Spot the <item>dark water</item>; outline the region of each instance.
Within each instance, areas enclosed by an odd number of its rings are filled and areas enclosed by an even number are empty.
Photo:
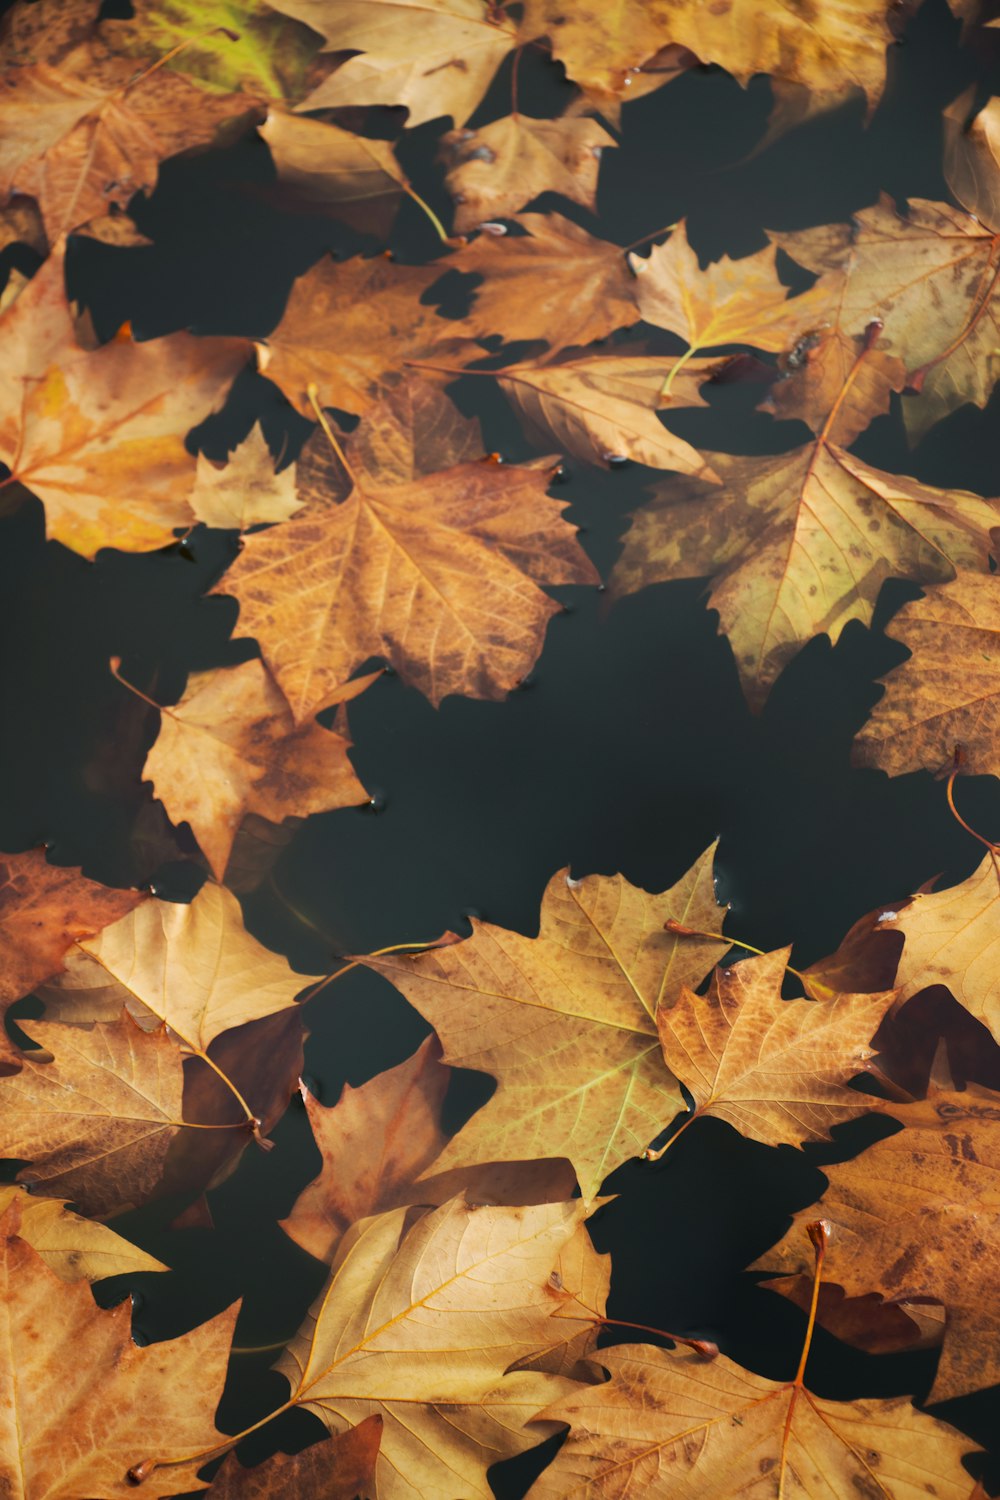
[[[598,591],[568,587],[532,679],[500,705],[449,698],[439,710],[389,676],[351,706],[355,764],[377,807],[312,817],[295,834],[265,885],[245,901],[249,929],[303,972],[325,972],[335,955],[460,929],[468,912],[534,933],[541,891],[554,870],[621,872],[641,886],[663,889],[718,835],[720,893],[732,903],[731,933],[764,948],[794,940],[800,965],[832,949],[855,917],[939,874],[960,880],[978,864],[978,848],[948,815],[942,786],[925,773],[895,779],[849,766],[850,741],[879,693],[874,680],[904,655],[882,630],[911,588],[888,584],[872,631],[850,624],[837,646],[814,640],[784,673],[759,719],[745,708],[730,654],[695,582],[657,586],[610,608]],[[52,858],[114,885],[151,879],[161,897],[188,900],[203,878],[198,864],[158,853],[158,826],[139,776],[156,720],[109,677],[107,657],[120,654],[125,676],[173,702],[191,671],[245,660],[257,647],[239,638],[235,600],[201,597],[236,553],[231,535],[198,530],[187,544],[142,557],[104,551],[92,565],[44,539],[41,506],[32,501],[0,520],[0,577],[7,624],[0,643],[5,732],[0,743],[0,849],[49,843]],[[866,131],[860,104],[841,109],[754,156],[771,103],[764,79],[743,90],[719,70],[698,70],[624,110],[621,149],[604,154],[598,220],[552,196],[538,200],[624,245],[687,214],[691,241],[704,257],[747,254],[764,244],[763,232],[843,219],[878,196],[943,198],[939,112],[970,81],[1000,89],[996,32],[970,51],[942,0],[928,0],[891,56],[887,98]],[[834,1147],[766,1150],[711,1119],[690,1129],[661,1166],[624,1165],[609,1183],[621,1196],[597,1215],[595,1240],[614,1255],[613,1312],[623,1318],[716,1338],[726,1352],[758,1373],[786,1378],[796,1365],[803,1318],[742,1269],[780,1237],[791,1213],[819,1196],[821,1162],[852,1154],[871,1127],[841,1129]],[[80,240],[70,245],[69,285],[107,337],[127,318],[140,338],[180,330],[265,335],[279,319],[292,281],[329,248],[342,255],[381,248],[328,221],[275,207],[268,151],[255,140],[164,166],[155,194],[131,209],[153,247],[123,251]],[[319,1164],[301,1108],[291,1107],[267,1156],[248,1150],[235,1177],[210,1195],[215,1230],[169,1230],[174,1204],[122,1217],[115,1226],[175,1268],[169,1275],[137,1277],[136,1330],[149,1339],[178,1333],[243,1297],[238,1343],[258,1346],[292,1335],[324,1274],[275,1227]],[[426,1027],[387,983],[360,970],[308,1007],[307,1072],[325,1103],[410,1054]],[[960,410],[910,450],[896,399],[855,446],[867,461],[938,484],[996,493],[1000,404]],[[605,576],[653,475],[635,465],[605,474],[570,462],[562,491],[591,555]],[[754,413],[761,386],[712,386],[709,410],[677,413],[670,425],[701,448],[764,453],[797,445],[806,429]],[[819,1333],[810,1365],[811,1386],[826,1396],[927,1392],[935,1355],[864,1357]],[[268,381],[247,373],[223,413],[195,435],[207,452],[222,457],[259,416],[272,443],[299,444],[308,429]],[[236,1430],[283,1399],[284,1383],[267,1372],[270,1355],[237,1357],[219,1422]],[[491,382],[467,379],[450,393],[483,423],[486,445],[513,462],[532,453]],[[418,191],[444,216],[448,210],[434,156],[443,122],[411,132],[401,155]],[[568,94],[555,69],[528,52],[520,70],[522,107],[554,114]],[[995,1390],[937,1410],[978,1442],[996,1443],[1000,1408]],[[400,261],[432,259],[442,248],[407,201],[391,241]],[[966,815],[989,836],[1000,836],[1000,786],[984,777],[961,785]],[[315,1420],[300,1412],[254,1439],[247,1458],[316,1434]],[[490,1090],[479,1075],[460,1075],[449,1105],[456,1125]],[[520,1495],[536,1461],[527,1457],[495,1473],[498,1495]],[[501,74],[481,118],[506,112],[510,79]],[[461,312],[467,287],[448,287],[449,310]],[[679,349],[669,335],[652,333],[653,349]]]

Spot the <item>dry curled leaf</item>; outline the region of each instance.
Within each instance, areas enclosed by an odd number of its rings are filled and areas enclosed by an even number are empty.
[[[280,182],[293,189],[296,197],[312,210],[323,209],[359,231],[384,237],[391,229],[407,180],[390,142],[357,135],[334,124],[272,109],[259,131],[271,153]]]

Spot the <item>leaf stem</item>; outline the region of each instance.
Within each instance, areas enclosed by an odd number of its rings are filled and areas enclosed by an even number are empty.
[[[793,1384],[802,1386],[815,1327],[825,1254],[830,1232],[829,1223],[823,1219],[806,1225],[806,1231],[814,1248],[815,1255],[812,1291],[806,1330],[799,1362]]]
[[[981,844],[986,847],[990,854],[998,882],[1000,885],[1000,860],[998,856],[1000,852],[1000,845],[982,835],[967,822],[958,811],[954,798],[954,784],[959,771],[957,766],[949,775],[946,787],[946,796],[949,808],[953,816],[962,828]]]
[[[719,1351],[714,1341],[688,1338],[642,1323],[605,1316],[597,1316],[592,1321],[602,1326],[616,1326],[653,1334],[690,1348],[707,1359],[715,1358]]]
[[[247,1428],[209,1448],[165,1460],[147,1458],[128,1469],[126,1477],[129,1484],[139,1486],[156,1470],[197,1462],[201,1465],[227,1452],[248,1436],[261,1428],[278,1416],[297,1405],[293,1397]]]
[[[650,233],[623,247],[622,248],[622,254],[628,253],[651,240],[655,239],[661,235],[670,233],[678,227],[681,221],[677,221],[667,226],[662,227]]]
[[[672,918],[663,923],[666,931],[683,936],[696,936],[721,941],[744,950],[757,956],[766,956],[766,952],[753,945],[720,932],[697,928],[691,928]],[[808,979],[805,974],[790,964],[785,964],[786,971],[796,977],[807,991],[810,986],[823,989],[833,993],[827,985],[821,985],[816,981]]]
[[[171,710],[158,703],[123,677],[120,672],[121,658],[114,656],[109,659],[109,666],[112,676],[124,687],[158,713],[171,715]]]
[[[325,988],[347,973],[365,964],[368,959],[398,952],[420,952],[443,946],[449,946],[451,942],[456,940],[453,934],[448,934],[444,937],[424,942],[407,942],[389,945],[363,956],[349,960],[339,969],[319,982],[313,989],[307,992],[300,1003],[304,1004],[311,1000]]]
[[[669,400],[671,396],[671,391],[674,380],[679,371],[691,360],[701,346],[692,344],[688,348],[672,366],[665,379],[661,388],[660,396]]]

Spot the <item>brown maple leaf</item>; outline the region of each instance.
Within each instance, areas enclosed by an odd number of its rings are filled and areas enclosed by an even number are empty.
[[[341,263],[325,257],[295,281],[280,323],[257,347],[260,367],[303,415],[315,420],[315,411],[307,390],[315,384],[320,404],[359,414],[368,413],[384,393],[384,388],[398,381],[403,361],[421,359],[443,341],[454,337],[457,325],[446,320],[422,300],[447,267],[438,261],[428,266],[401,266],[383,255],[372,259],[354,258]]]
[[[345,61],[297,107],[303,110],[374,104],[406,106],[409,126],[415,126],[447,113],[461,125],[481,102],[501,62],[517,41],[514,27],[503,14],[479,0],[281,0],[274,8],[307,24],[325,38],[325,51],[362,53]]]
[[[11,1363],[0,1433],[0,1490],[35,1500],[79,1500],[82,1495],[123,1500],[136,1493],[127,1476],[137,1453],[152,1443],[171,1465],[147,1477],[143,1493],[154,1500],[205,1487],[196,1474],[202,1459],[187,1462],[187,1454],[225,1441],[211,1418],[223,1390],[232,1332],[239,1307],[234,1307],[178,1338],[141,1348],[130,1338],[131,1305],[128,1299],[109,1309],[98,1308],[86,1283],[67,1284],[45,1265],[39,1254],[21,1237],[18,1207],[12,1204],[0,1221],[0,1321]]]
[[[596,120],[585,116],[566,116],[556,119],[536,119],[517,112],[477,129],[458,129],[442,137],[440,155],[446,166],[446,185],[455,203],[454,227],[456,234],[465,234],[479,227],[486,220],[510,217],[543,192],[555,192],[594,211],[598,176],[602,153],[618,143]]]
[[[543,339],[553,348],[587,345],[639,320],[634,282],[620,247],[591,235],[558,213],[521,213],[513,220],[528,232],[520,236],[484,234],[455,254],[447,268],[479,274],[485,281],[475,292],[471,309],[460,328],[476,338],[499,333],[507,343]]]
[[[829,440],[834,411],[814,443],[770,458],[705,455],[723,482],[714,488],[692,477],[668,480],[635,518],[609,585],[618,597],[654,582],[710,575],[713,581],[707,602],[719,613],[721,629],[728,635],[748,700],[758,710],[784,666],[813,635],[824,633],[835,642],[850,619],[870,623],[883,581],[892,576],[929,582],[952,577],[961,567],[987,572],[994,545],[991,533],[1000,520],[997,503],[960,490],[941,490],[873,468]],[[864,357],[853,366],[852,379],[864,366]]]
[[[252,1467],[245,1467],[235,1454],[230,1454],[218,1472],[206,1494],[205,1500],[288,1500],[292,1495],[298,1500],[354,1500],[357,1495],[370,1493],[383,1427],[382,1414],[374,1413],[339,1435],[316,1442],[294,1455],[279,1453]]]
[[[889,625],[890,635],[908,648],[912,656],[887,674],[884,693],[855,741],[855,763],[878,767],[893,776],[921,769],[939,772],[955,765],[956,748],[960,750],[961,769],[970,774],[1000,774],[1000,675],[997,670],[1000,629],[1000,582],[993,574],[960,572],[954,580],[928,589],[924,597],[904,605]]]
[[[218,881],[223,880],[234,840],[244,817],[250,812],[278,824],[289,814],[302,818],[314,813],[363,804],[369,798],[348,760],[349,741],[344,735],[323,729],[313,720],[296,729],[286,700],[260,659],[192,675],[178,704],[161,710],[160,732],[145,762],[143,775],[152,782],[173,823],[189,823]],[[369,676],[348,684],[342,692],[345,700],[364,690],[374,679]]]
[[[411,956],[371,956],[362,962],[391,980],[440,1035],[446,1062],[491,1073],[499,1079],[496,1092],[436,1159],[439,1169],[507,1159],[565,1156],[573,1162],[585,1200],[593,1198],[604,1178],[623,1161],[640,1153],[683,1106],[678,1084],[662,1062],[655,1020],[658,1005],[671,1003],[685,983],[697,983],[725,949],[725,940],[680,936],[664,931],[663,922],[672,916],[694,927],[715,927],[719,916],[711,876],[713,851],[709,849],[671,890],[653,896],[618,876],[571,880],[565,870],[554,876],[543,895],[540,936],[532,938],[474,919],[471,939]]]
[[[73,1200],[89,1216],[106,1217],[149,1201],[161,1184],[167,1152],[182,1127],[183,1066],[181,1052],[164,1027],[145,1032],[125,1013],[116,1020],[87,1026],[28,1020],[23,1029],[42,1052],[24,1051],[20,1072],[0,1082],[0,1113],[4,1153],[31,1163],[20,1171],[18,1179],[49,1195]]]
[[[64,968],[66,956],[77,941],[118,920],[147,899],[146,892],[111,889],[83,877],[77,869],[50,865],[43,850],[29,850],[22,854],[0,855],[0,1018],[12,1002],[25,996]],[[20,1055],[1,1028],[0,1063],[19,1065]]]
[[[786,949],[715,970],[708,992],[702,996],[685,987],[675,1005],[657,1011],[658,1030],[666,1064],[691,1094],[694,1107],[681,1129],[700,1116],[711,1115],[725,1120],[747,1137],[772,1145],[826,1139],[832,1126],[870,1110],[874,1101],[846,1085],[867,1069],[874,1052],[870,1042],[895,994],[835,994],[824,1000],[782,999],[781,990],[791,950]]]
[[[136,344],[127,329],[98,349],[80,346],[64,288],[64,245],[56,249],[2,318],[7,356],[0,377],[0,458],[12,470],[8,483],[19,480],[45,504],[47,534],[88,558],[105,545],[135,552],[171,543],[175,528],[189,525],[194,517],[186,499],[195,484],[196,460],[184,445],[184,432],[211,412],[245,362],[250,345],[236,338],[197,338],[185,333]]]
[[[436,473],[420,472],[439,446],[426,435],[442,432],[445,446],[451,442],[451,404],[436,391],[390,393],[343,448],[351,487],[342,504],[343,469],[334,452],[340,446],[329,424],[315,436],[299,467],[298,494],[309,503],[307,512],[287,525],[247,538],[242,553],[212,592],[235,594],[240,602],[240,631],[254,636],[298,723],[328,704],[353,671],[372,657],[382,657],[437,705],[449,692],[498,699],[515,687],[539,657],[548,620],[560,610],[541,585],[598,582],[598,575],[577,542],[576,530],[563,519],[564,502],[546,496],[547,475],[539,469],[465,462]]]
[[[881,95],[885,78],[885,48],[894,39],[887,23],[887,0],[854,0],[816,13],[789,6],[764,16],[752,0],[736,0],[722,9],[691,0],[629,0],[610,8],[595,0],[579,0],[571,9],[557,0],[526,0],[520,34],[525,41],[547,34],[554,54],[575,82],[599,92],[628,97],[631,80],[667,43],[687,49],[703,63],[717,63],[745,84],[753,74],[768,73],[780,81],[801,84],[820,96],[839,103],[848,90],[863,89],[873,110]]]
[[[344,1233],[356,1222],[369,1215],[409,1203],[439,1205],[464,1190],[469,1201],[517,1206],[570,1199],[576,1179],[567,1162],[528,1162],[492,1164],[448,1170],[428,1176],[448,1139],[441,1126],[441,1112],[452,1069],[440,1062],[440,1045],[433,1035],[405,1062],[380,1074],[356,1089],[346,1084],[337,1105],[326,1108],[302,1085],[302,1097],[323,1164],[319,1175],[302,1190],[281,1227],[300,1246],[318,1259],[331,1262]]]
[[[906,217],[899,215],[890,199],[884,196],[876,206],[856,213],[854,225],[831,225],[772,236],[775,242],[811,271],[834,273],[841,283],[838,299],[840,326],[845,335],[860,336],[874,321],[882,324],[877,350],[899,358],[921,395],[904,400],[904,418],[914,439],[964,401],[985,406],[996,379],[993,351],[1000,339],[1000,301],[995,294],[1000,267],[1000,241],[980,223],[951,205],[911,198]]]
[[[655,1500],[731,1500],[734,1494],[780,1495],[783,1500],[812,1500],[813,1496],[858,1494],[876,1500],[911,1500],[928,1493],[946,1500],[969,1500],[971,1478],[959,1460],[971,1450],[969,1440],[947,1424],[916,1410],[907,1397],[837,1401],[821,1399],[804,1386],[802,1368],[793,1381],[776,1382],[749,1372],[721,1355],[708,1364],[695,1353],[637,1344],[602,1351],[598,1359],[612,1379],[582,1389],[548,1407],[541,1417],[570,1426],[569,1438],[529,1492],[529,1500]]]
[[[160,162],[178,152],[211,143],[222,123],[241,115],[250,119],[256,106],[251,96],[234,93],[207,93],[148,57],[143,63],[114,55],[93,36],[61,56],[54,65],[44,61],[7,67],[0,77],[0,194],[25,193],[37,198],[50,242],[106,212],[112,203],[125,207],[136,192],[155,187]]]
[[[612,460],[628,459],[657,468],[692,474],[712,483],[717,476],[699,452],[658,420],[658,410],[706,406],[699,388],[720,370],[723,362],[717,359],[694,360],[679,369],[680,361],[639,354],[623,353],[519,364],[496,371],[497,383],[531,433],[548,447],[552,445],[587,462],[608,466]],[[662,394],[669,383],[670,396]]]
[[[943,1303],[946,1313],[944,1344],[930,1402],[945,1400],[998,1383],[1000,1376],[1000,1303],[995,1292],[1000,1280],[999,1204],[994,1165],[1000,1133],[1000,1095],[973,1085],[961,1092],[933,1090],[925,1101],[888,1107],[905,1128],[871,1146],[856,1159],[823,1167],[829,1183],[818,1205],[799,1213],[784,1239],[762,1256],[752,1269],[798,1278],[804,1271],[802,1222],[820,1211],[831,1226],[825,1274],[851,1298],[875,1292],[893,1304],[925,1300]]]

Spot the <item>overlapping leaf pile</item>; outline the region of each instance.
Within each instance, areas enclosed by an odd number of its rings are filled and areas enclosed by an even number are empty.
[[[331,976],[298,974],[248,933],[230,882],[245,832],[366,800],[351,761],[346,707],[387,665],[436,705],[449,694],[501,699],[536,663],[560,587],[601,581],[550,486],[559,459],[647,465],[650,489],[607,584],[615,597],[670,579],[703,578],[754,708],[809,639],[869,622],[886,578],[923,585],[892,628],[911,651],[857,741],[865,765],[1000,774],[998,500],[873,469],[851,445],[898,392],[916,433],[964,402],[986,403],[997,374],[1000,179],[993,103],[964,131],[971,100],[948,117],[947,168],[958,202],[879,202],[847,223],[785,233],[746,258],[700,265],[682,222],[631,253],[557,212],[523,211],[544,191],[588,211],[624,103],[702,63],[773,78],[775,134],[863,89],[875,109],[892,34],[885,0],[815,8],[636,0],[613,7],[545,0],[289,0],[269,6],[137,0],[130,20],[103,18],[95,0],[18,0],[4,20],[0,163],[3,247],[16,247],[3,297],[0,450],[11,488],[44,504],[48,537],[90,560],[100,548],[151,551],[199,523],[241,534],[241,551],[213,589],[239,601],[237,635],[257,643],[260,658],[192,674],[142,767],[170,821],[198,842],[208,878],[189,906],[102,886],[32,850],[5,855],[0,893],[0,998],[43,1002],[2,1040],[0,1106],[4,1154],[22,1165],[3,1198],[1,1489],[29,1500],[187,1494],[446,1500],[489,1495],[488,1466],[569,1429],[532,1496],[969,1495],[969,1441],[904,1398],[831,1402],[805,1390],[805,1361],[784,1385],[742,1369],[700,1341],[599,1349],[611,1268],[585,1228],[608,1175],[629,1158],[657,1159],[707,1115],[768,1146],[801,1146],[864,1114],[902,1127],[828,1173],[827,1192],[758,1264],[791,1300],[809,1304],[813,1239],[825,1277],[813,1310],[832,1332],[873,1352],[941,1343],[934,1401],[998,1384],[997,1093],[978,1081],[1000,1032],[1000,857],[992,845],[972,879],[862,919],[833,958],[799,975],[785,950],[729,963],[708,849],[673,887],[653,895],[616,876],[552,875],[534,938],[476,919],[470,936],[357,958]],[[281,1227],[330,1274],[306,1321],[276,1362],[292,1407],[312,1411],[332,1435],[297,1454],[199,1472],[239,1440],[215,1427],[236,1308],[165,1344],[133,1344],[127,1305],[102,1310],[83,1281],[161,1266],[101,1222],[161,1197],[197,1204],[281,1118],[302,1074],[303,1006],[360,963],[395,985],[433,1031],[413,1057],[325,1107],[302,1089],[323,1166]],[[66,295],[67,235],[140,243],[127,209],[168,157],[258,130],[286,191],[373,238],[373,253],[320,261],[300,277],[267,338],[119,335],[101,344]],[[699,452],[669,427],[740,350],[767,357],[771,411],[806,423],[810,440],[772,457]],[[221,469],[184,441],[253,364],[313,426],[294,462],[277,464],[256,428]],[[500,67],[527,46],[548,50],[576,89],[557,119],[510,113],[469,128]],[[405,108],[407,129],[446,115],[439,162],[454,209],[450,235],[408,180],[392,143],[368,131],[372,105]],[[495,382],[539,447],[535,463],[497,463],[447,390],[467,369]],[[929,1066],[937,1035],[920,1006],[940,986],[981,1025],[980,1068]],[[428,211],[443,239],[437,259],[405,265],[377,251],[404,195]],[[492,1076],[496,1092],[455,1135],[442,1126],[451,1067]],[[477,278],[464,315],[444,318],[432,293],[450,271]],[[648,353],[642,325],[676,336],[673,355]],[[788,258],[814,280],[789,296]]]

